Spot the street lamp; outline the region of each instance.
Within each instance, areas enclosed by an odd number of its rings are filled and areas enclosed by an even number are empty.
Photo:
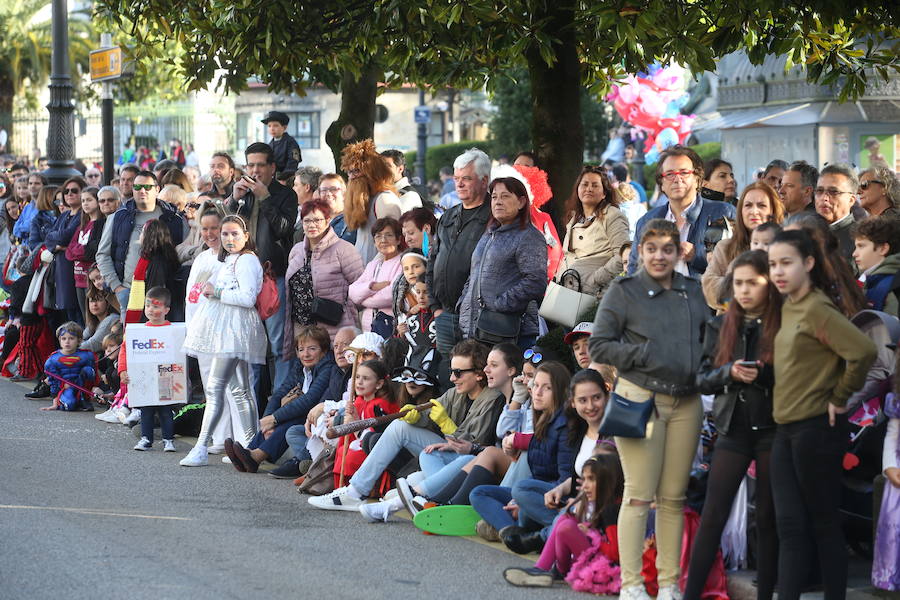
[[[52,0],[52,31],[53,39],[50,84],[50,101],[47,107],[49,114],[47,145],[48,167],[44,172],[50,183],[59,185],[72,176],[81,174],[74,168],[75,153],[73,87],[71,81],[69,61],[67,0]]]

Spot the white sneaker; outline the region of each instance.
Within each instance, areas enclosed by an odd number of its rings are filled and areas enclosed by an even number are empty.
[[[308,499],[308,503],[314,507],[326,510],[353,511],[352,512],[358,511],[360,506],[363,504],[363,500],[352,497],[349,492],[350,486],[344,486],[328,494],[321,496],[313,496]]]
[[[398,495],[403,505],[413,518],[418,513],[420,509],[415,502],[416,495],[406,478],[398,478],[396,481],[396,488],[398,492]]]
[[[208,446],[207,449],[208,454],[216,455],[220,455],[225,454],[224,445],[220,444],[221,445],[216,445]]]
[[[125,424],[126,420],[129,415],[129,409],[125,407],[120,407],[115,410],[115,415],[117,419],[121,424]]]
[[[94,414],[94,418],[101,421],[104,421],[106,416],[110,414],[112,410],[114,409],[110,408],[105,411],[101,413]]]
[[[123,424],[127,426],[131,427],[139,423],[141,419],[141,413],[140,409],[133,409],[124,421]]]
[[[149,441],[147,437],[141,437],[140,441],[132,448],[137,451],[144,451],[152,449],[152,442]]]
[[[379,522],[377,521],[387,522],[392,514],[398,510],[395,502],[388,500],[386,501],[371,503],[364,503],[359,506],[359,510],[362,515],[372,522]]]
[[[207,447],[200,445],[196,445],[191,450],[179,463],[182,466],[193,467],[208,466],[208,460]]]
[[[383,495],[382,500],[385,501],[392,500],[399,497],[397,488],[393,488]]]
[[[177,451],[173,440],[165,439],[163,441],[163,452],[175,452]]]
[[[222,456],[221,462],[224,464],[228,464],[230,465],[233,463],[227,455],[226,456]]]
[[[632,586],[622,588],[619,595],[619,600],[652,600],[648,593],[646,591],[644,585]],[[660,594],[662,594],[662,589],[660,589]]]
[[[657,596],[657,600],[682,600],[683,596],[681,591],[677,584],[671,584],[673,585],[664,586],[659,588]]]
[[[108,423],[118,424],[119,422],[116,412],[116,409],[110,408],[105,412],[94,416],[99,420]]]

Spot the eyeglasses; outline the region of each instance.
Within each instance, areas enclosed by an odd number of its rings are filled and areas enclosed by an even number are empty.
[[[110,203],[108,204],[114,203],[116,202],[115,198],[99,198],[98,201],[101,204],[105,204]]]
[[[98,178],[100,177],[100,173],[90,173],[92,174],[88,174],[84,177],[91,179],[94,178]]]
[[[379,241],[384,241],[389,240],[396,239],[395,233],[390,232],[385,233],[379,233],[374,236],[374,240]]]
[[[690,170],[674,170],[668,171],[662,173],[661,177],[668,181],[673,181],[677,178],[686,179],[691,176],[696,174],[696,171]]]
[[[461,369],[455,368],[451,368],[449,371],[451,377],[457,379],[461,377],[465,373],[471,372],[475,372],[478,370],[474,368]]]
[[[64,192],[66,193],[64,194],[78,194],[82,191],[78,188],[65,188]]]
[[[868,180],[870,181],[863,182],[859,184],[859,188],[862,190],[867,190],[872,184],[876,184],[884,186],[883,182],[879,180]]]
[[[529,361],[534,364],[540,363],[543,359],[543,355],[533,349],[527,349],[523,354],[523,358]]]
[[[326,221],[326,219],[324,218],[306,218],[302,220],[302,223],[307,226],[311,226]]]
[[[843,194],[852,194],[852,192],[844,191],[833,188],[826,189],[824,188],[816,188],[814,192],[816,197],[825,196],[831,198],[835,198]]]
[[[342,188],[338,187],[320,187],[319,189],[320,193],[336,193],[342,190]]]
[[[135,184],[134,183],[133,188],[135,191],[146,190],[150,190],[156,188],[156,184]]]
[[[197,203],[189,203],[185,205],[186,210],[187,209],[196,210],[200,208],[201,204]]]

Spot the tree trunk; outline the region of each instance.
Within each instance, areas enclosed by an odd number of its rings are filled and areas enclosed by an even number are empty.
[[[0,128],[5,129],[8,135],[6,146],[2,151],[12,154],[13,124],[13,107],[15,92],[15,87],[12,81],[6,77],[0,77]]]
[[[553,47],[555,60],[552,66],[547,66],[536,47],[531,46],[526,52],[530,78],[533,108],[532,121],[532,133],[533,147],[540,163],[548,174],[548,180],[554,199],[543,208],[550,213],[559,231],[563,232],[564,220],[564,206],[582,166],[584,147],[584,136],[581,111],[581,67],[577,53],[576,37],[574,29],[574,8],[570,6],[559,6],[549,3],[544,10],[533,16],[535,20],[550,18],[546,30],[554,31],[558,40]]]
[[[339,172],[341,164],[341,152],[346,145],[370,138],[374,139],[374,127],[375,123],[377,86],[381,76],[381,70],[375,63],[366,64],[358,77],[349,72],[343,73],[341,83],[341,108],[339,116],[327,129],[325,139],[333,154],[335,163],[335,169]]]

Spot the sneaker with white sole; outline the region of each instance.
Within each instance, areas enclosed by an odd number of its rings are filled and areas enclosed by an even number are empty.
[[[208,446],[207,449],[208,454],[215,455],[221,455],[225,453],[224,445],[221,444],[217,445]]]
[[[328,494],[321,496],[313,496],[308,499],[308,503],[314,507],[326,510],[351,511],[356,512],[363,503],[363,499],[358,499],[351,496],[349,486],[345,486],[335,490]]]
[[[123,424],[129,427],[132,427],[140,422],[141,418],[141,413],[140,409],[133,409],[124,421]]]
[[[152,449],[152,442],[149,441],[147,437],[141,437],[137,444],[132,448],[137,451],[146,451]]]
[[[221,461],[223,464],[227,464],[231,465],[233,463],[227,455],[226,456],[222,456]]]
[[[672,584],[667,586],[663,586],[658,589],[657,600],[682,600],[683,596],[681,591],[677,584]]]
[[[381,501],[383,502],[366,503],[359,505],[359,512],[371,522],[387,522],[394,511],[392,509],[392,503],[389,501]]]
[[[182,466],[193,467],[208,466],[208,460],[207,447],[200,445],[196,445],[191,450],[179,463]]]
[[[173,440],[169,439],[163,439],[163,452],[175,452],[177,451]]]
[[[632,586],[622,588],[619,595],[619,600],[652,600],[650,595],[646,591],[644,585]],[[660,593],[663,591],[660,588]]]
[[[387,491],[382,498],[383,501],[386,501],[394,499],[399,497],[398,492],[396,488],[393,488]]]
[[[118,419],[116,415],[116,409],[111,408],[106,411],[95,415],[95,419],[108,423],[119,423]]]
[[[409,483],[405,478],[398,478],[396,481],[396,488],[400,499],[403,505],[413,518],[421,509],[421,504],[417,506],[414,499],[418,498]]]

